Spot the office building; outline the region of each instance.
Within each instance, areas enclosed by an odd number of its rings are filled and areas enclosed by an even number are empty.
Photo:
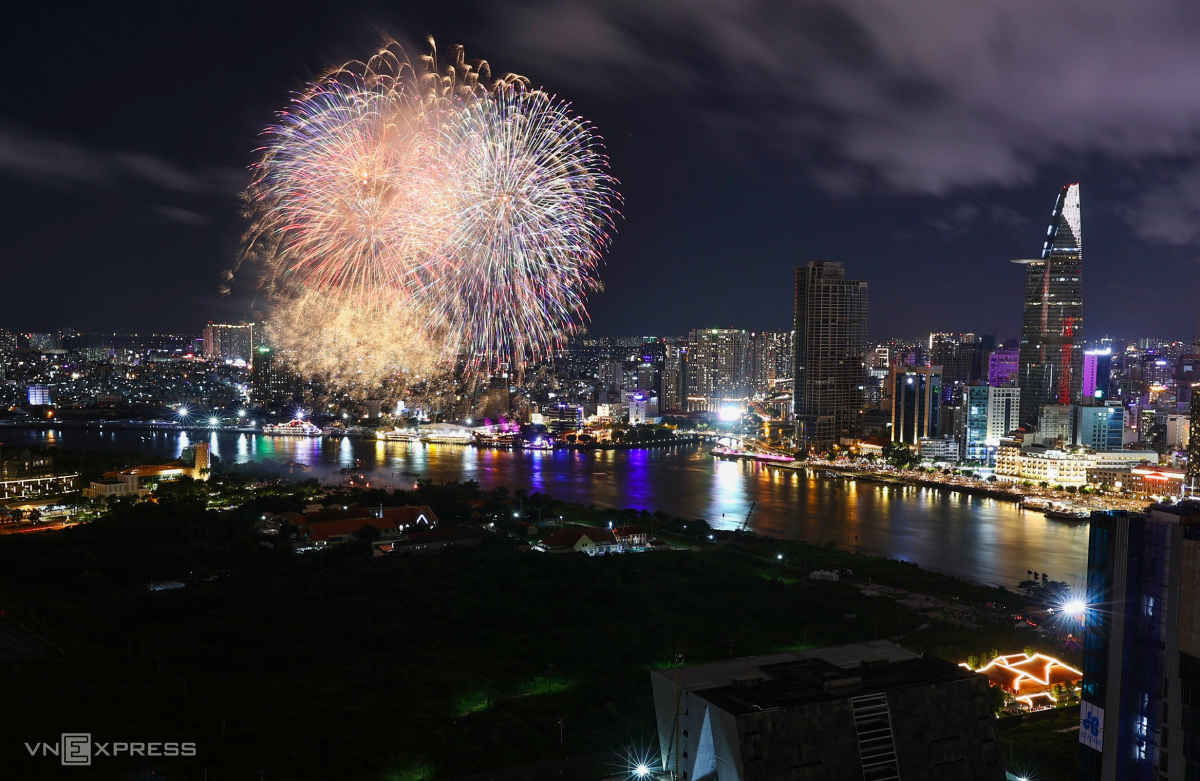
[[[676,778],[692,781],[734,780],[739,781],[850,781],[900,779],[907,781],[1001,781],[1005,778],[995,719],[991,711],[987,677],[931,656],[920,656],[890,642],[877,641],[653,671],[651,675],[662,766]]]
[[[203,354],[206,359],[252,362],[255,344],[252,324],[231,325],[210,323],[204,328],[203,339]]]
[[[545,409],[542,414],[544,423],[551,432],[560,433],[577,430],[583,428],[584,411],[581,405],[560,402]]]
[[[916,447],[922,438],[936,437],[939,431],[942,379],[940,366],[916,367],[904,367],[894,366],[889,384],[892,390],[892,422],[890,439]]]
[[[1146,516],[1120,511],[1094,511],[1091,517],[1087,574],[1088,609],[1085,614],[1085,639],[1080,730],[1080,781],[1181,781],[1200,777],[1200,609],[1200,501],[1152,506]]]
[[[973,385],[967,387],[963,395],[964,413],[960,418],[962,425],[959,439],[962,447],[962,457],[968,461],[989,462],[989,452],[985,442],[987,438],[991,388],[985,385]]]
[[[857,432],[862,409],[867,341],[868,287],[865,281],[847,279],[842,264],[837,262],[810,262],[796,270],[794,350],[794,407],[797,425],[797,437],[802,448],[822,448],[833,443],[834,438]]]
[[[1038,418],[1038,430],[1035,439],[1035,443],[1059,449],[1072,446],[1076,441],[1076,419],[1078,407],[1073,405],[1046,405],[1041,408]]]
[[[1186,354],[1180,356],[1177,362],[1175,372],[1175,384],[1178,403],[1186,407],[1191,403],[1193,385],[1200,383],[1200,354]],[[1200,351],[1200,345],[1195,345],[1195,350]]]
[[[963,406],[962,423],[959,429],[963,456],[966,460],[991,463],[1001,439],[1018,427],[1020,394],[1019,389],[1011,386],[993,387],[980,384],[974,384],[967,387],[963,395]]]
[[[51,388],[47,385],[29,385],[27,388],[27,400],[29,405],[34,406],[50,406],[52,402]]]
[[[988,369],[988,384],[992,386],[1015,386],[1019,370],[1019,350],[995,350],[989,354]]]
[[[1197,429],[1200,425],[1200,383],[1191,385],[1190,416],[1193,428],[1189,433],[1187,452],[1187,474],[1186,483],[1190,492],[1193,496],[1200,497],[1200,433]]]
[[[1081,221],[1079,184],[1063,186],[1056,202],[1041,257],[1037,259],[1013,261],[1025,266],[1024,308],[1017,383],[1021,389],[1021,422],[1032,428],[1042,406],[1079,404],[1082,381],[1083,334]]]
[[[1098,451],[1111,451],[1120,450],[1123,445],[1124,411],[1118,403],[1110,403],[1103,406],[1092,406],[1079,408],[1076,426],[1076,444]]]
[[[1081,384],[1081,402],[1085,404],[1103,404],[1109,396],[1113,356],[1111,348],[1105,348],[1100,350],[1085,351],[1083,361],[1083,374]]]

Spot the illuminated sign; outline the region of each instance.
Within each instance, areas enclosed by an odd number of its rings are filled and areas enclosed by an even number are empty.
[[[1103,739],[1104,709],[1084,701],[1081,704],[1080,719],[1080,742],[1097,751],[1102,751]]]

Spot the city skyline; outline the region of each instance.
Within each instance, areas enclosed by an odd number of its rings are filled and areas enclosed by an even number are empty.
[[[47,9],[26,8],[22,35],[4,48],[10,68],[40,61],[57,90],[19,82],[0,120],[0,169],[13,228],[0,243],[9,264],[9,327],[41,332],[62,325],[37,296],[47,286],[43,269],[55,268],[55,296],[81,330],[175,331],[197,321],[251,316],[250,291],[219,296],[220,272],[236,262],[243,224],[236,195],[246,183],[259,129],[288,95],[327,66],[378,42],[381,30],[413,42],[428,32],[565,95],[602,133],[625,199],[611,252],[600,271],[606,290],[589,297],[592,334],[616,335],[638,320],[644,333],[677,332],[700,326],[785,330],[791,319],[790,297],[774,281],[808,261],[839,260],[859,269],[857,276],[893,294],[875,300],[870,338],[943,330],[1016,333],[1021,276],[1007,261],[1028,256],[1042,242],[1047,190],[1066,181],[1083,181],[1089,210],[1089,333],[1134,331],[1189,338],[1197,313],[1153,305],[1155,294],[1200,283],[1192,230],[1188,146],[1171,148],[1186,159],[1174,166],[1161,156],[1168,136],[1187,133],[1197,120],[1153,101],[1120,120],[1124,131],[1170,118],[1159,133],[1119,143],[1103,133],[1112,97],[1076,89],[1076,114],[1096,127],[1063,127],[1046,136],[1016,117],[1043,100],[1041,89],[1031,91],[1028,107],[997,90],[976,96],[1014,119],[1015,130],[964,136],[982,107],[964,96],[959,78],[943,63],[922,61],[907,74],[875,23],[853,10],[838,11],[873,65],[855,76],[854,91],[869,106],[888,79],[905,77],[938,98],[930,106],[899,104],[895,132],[911,134],[915,123],[946,113],[954,122],[936,125],[948,143],[917,148],[909,136],[875,153],[852,145],[862,119],[829,102],[821,87],[843,72],[828,50],[802,34],[801,57],[814,65],[812,86],[768,68],[779,92],[772,108],[761,99],[765,84],[730,93],[731,107],[716,106],[698,96],[683,67],[644,52],[626,62],[582,44],[573,53],[550,45],[554,32],[577,44],[578,30],[563,26],[563,10],[527,4],[468,6],[460,12],[393,8],[367,2],[345,12],[305,3],[280,18],[263,9],[213,14],[196,27],[184,8],[112,25],[81,5],[72,22],[104,34],[79,37],[64,57],[57,26],[38,23]],[[795,144],[746,143],[756,132],[726,121],[740,112],[779,124],[831,109],[854,133],[785,133]],[[587,2],[565,3],[619,51],[629,51],[637,19],[656,31],[663,21],[654,9],[627,9],[628,20]],[[719,83],[738,81],[745,64],[700,24],[696,30],[661,31],[667,40],[705,59]],[[1128,52],[1083,44],[1083,21],[1060,19],[1065,42],[1087,66],[1104,73],[1130,64]],[[172,27],[171,52],[180,60],[202,61],[210,38],[229,41],[230,55],[204,68],[143,69],[144,61],[164,62],[151,29]],[[782,44],[747,8],[729,3],[728,21],[771,57]],[[1180,46],[1165,46],[1136,66],[1135,73],[1167,79],[1191,58]],[[978,8],[966,42],[989,43],[1006,12],[990,6]],[[1035,74],[1008,62],[997,65],[997,82],[1019,94]],[[146,89],[117,96],[105,86],[135,73]],[[1165,21],[1153,18],[1130,22],[1142,42]],[[198,113],[193,97],[219,89],[226,98]],[[633,78],[637,65],[659,66],[658,79]],[[901,51],[914,46],[913,29],[895,31]],[[1059,70],[1064,94],[1082,75]],[[937,307],[909,308],[914,295],[938,301]],[[968,142],[984,147],[978,159],[963,159]],[[1104,25],[1087,36],[1118,36],[1114,26]],[[91,113],[104,121],[81,123],[70,118]],[[1135,264],[1140,272],[1130,284],[1122,276]],[[795,32],[796,19],[782,18],[781,28]],[[122,295],[97,297],[91,291],[109,288]],[[760,322],[737,322],[751,310]],[[1070,141],[1075,154],[1057,154]]]

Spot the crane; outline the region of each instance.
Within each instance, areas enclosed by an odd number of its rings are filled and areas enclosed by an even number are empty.
[[[741,532],[745,532],[752,513],[757,503],[753,501],[739,530]]]

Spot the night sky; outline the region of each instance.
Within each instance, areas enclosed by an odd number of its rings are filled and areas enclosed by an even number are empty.
[[[692,327],[789,328],[793,266],[811,260],[837,260],[871,285],[871,336],[917,336],[936,330],[1018,333],[1023,272],[1008,259],[1037,256],[1060,185],[1082,184],[1086,334],[1192,338],[1200,308],[1200,5],[1161,0],[1048,2],[1037,0],[840,0],[835,3],[738,0],[572,0],[472,3],[272,3],[23,3],[6,13],[0,56],[6,78],[0,110],[1,326],[15,330],[198,331],[207,320],[239,319],[251,311],[248,284],[221,298],[220,271],[236,263],[242,224],[238,200],[261,128],[302,84],[330,65],[371,54],[385,31],[418,51],[425,36],[467,46],[467,56],[525,76],[573,103],[604,135],[625,203],[603,276],[607,290],[591,299],[593,334],[680,334]]]

